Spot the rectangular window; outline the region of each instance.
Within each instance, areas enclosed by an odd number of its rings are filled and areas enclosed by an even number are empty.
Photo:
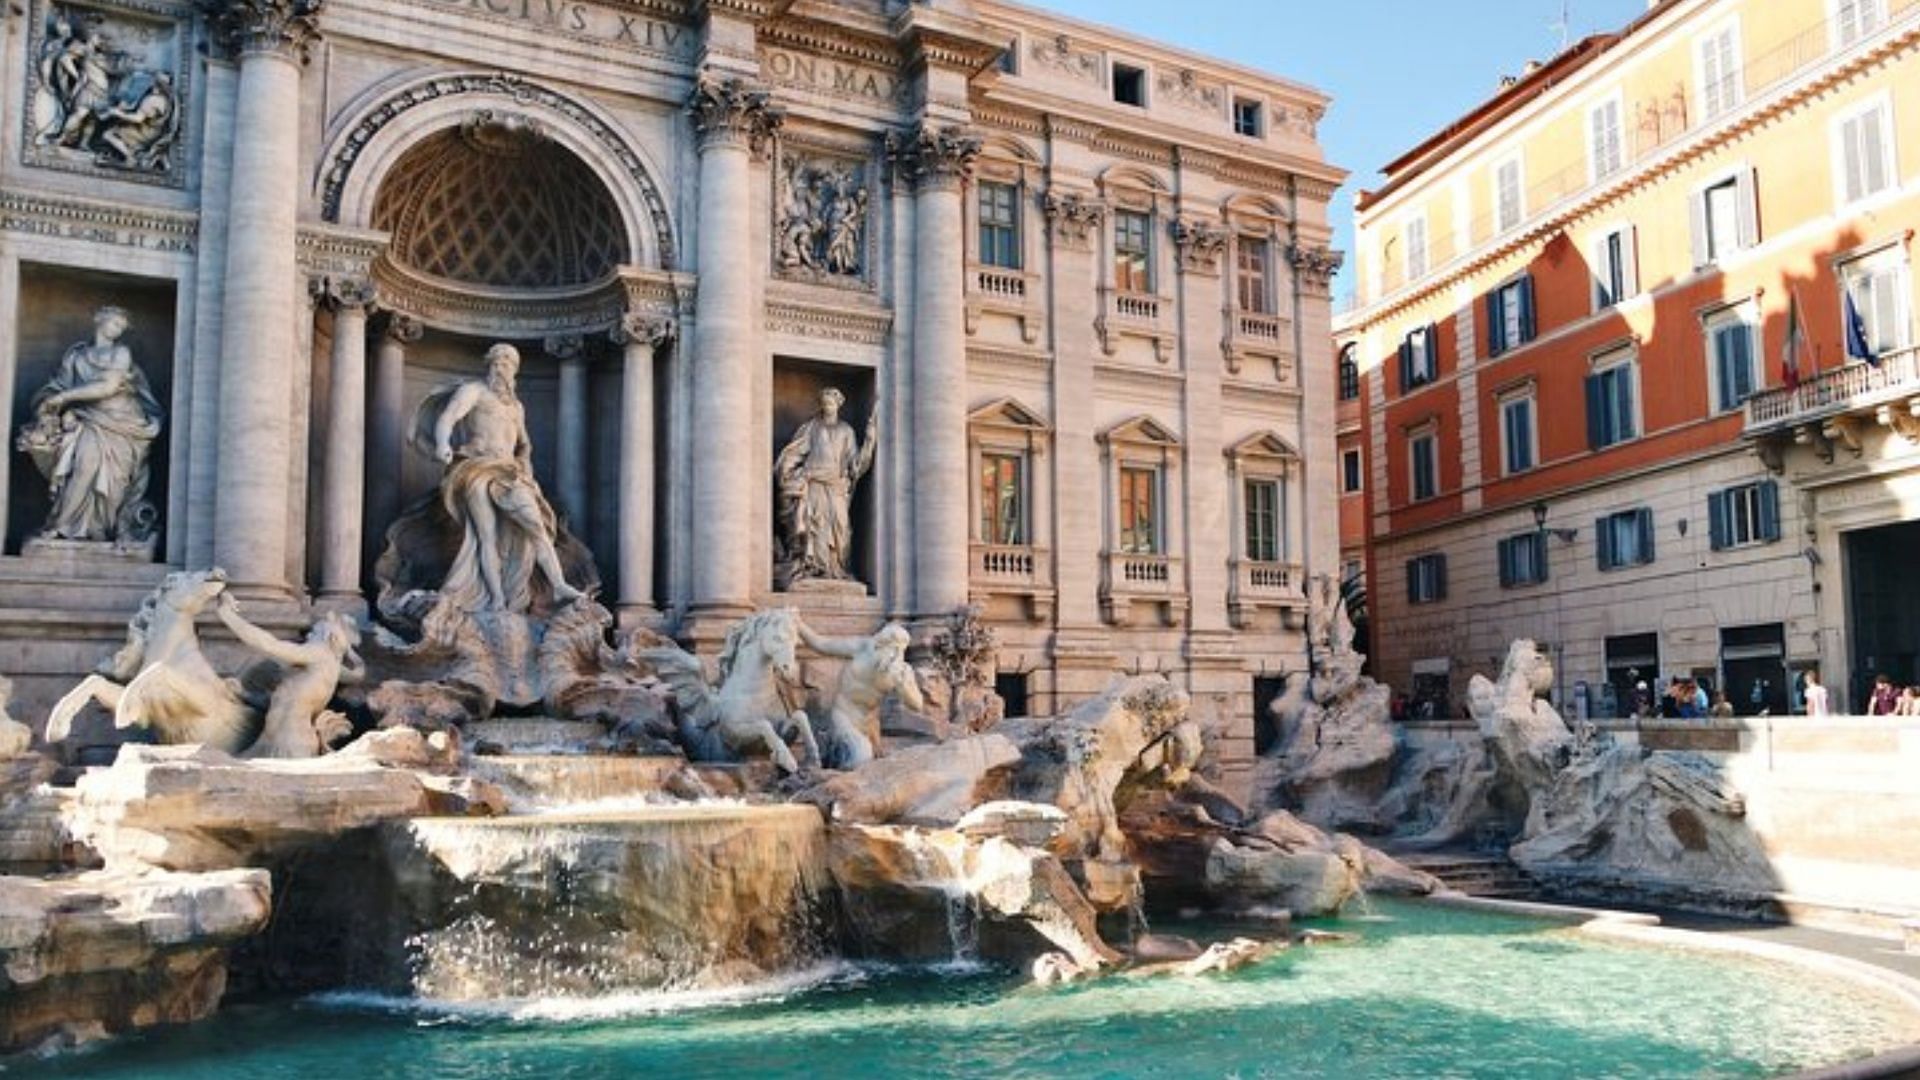
[[[1406,566],[1409,604],[1433,603],[1444,599],[1447,591],[1446,559],[1444,555],[1435,553],[1409,560]]]
[[[1511,395],[1500,401],[1501,433],[1505,474],[1512,475],[1531,470],[1535,464],[1534,395],[1530,392]]]
[[[1412,499],[1417,502],[1433,498],[1438,492],[1437,461],[1437,438],[1432,432],[1412,436],[1409,444]]]
[[[1884,0],[1836,0],[1835,20],[1834,24],[1839,46],[1846,47],[1862,39],[1883,25],[1886,17]]]
[[[1344,493],[1355,493],[1361,491],[1363,486],[1363,468],[1361,452],[1357,449],[1348,449],[1342,453],[1342,489]]]
[[[1589,111],[1589,144],[1591,180],[1598,181],[1619,172],[1624,164],[1621,106],[1619,99],[1612,99],[1595,106]]]
[[[1730,23],[1699,41],[1697,51],[1697,69],[1704,120],[1711,120],[1738,106],[1742,99],[1742,90],[1737,27]]]
[[[1162,543],[1159,517],[1160,487],[1160,469],[1145,467],[1123,467],[1120,471],[1119,539],[1121,551],[1128,554],[1162,554]]]
[[[1868,346],[1877,358],[1912,345],[1909,271],[1903,248],[1895,246],[1845,264],[1838,271],[1846,296],[1851,299],[1865,333]]]
[[[1496,356],[1527,343],[1537,336],[1533,282],[1530,275],[1522,276],[1495,289],[1488,296],[1489,356]]]
[[[1350,344],[1342,350],[1339,365],[1339,400],[1344,401],[1358,400],[1360,393],[1360,376],[1354,346]]]
[[[1239,309],[1244,312],[1258,314],[1270,314],[1272,308],[1269,267],[1270,263],[1270,245],[1265,238],[1239,237],[1236,244],[1236,279]]]
[[[1654,561],[1654,529],[1651,509],[1642,508],[1612,514],[1599,518],[1596,523],[1596,541],[1598,568],[1603,571],[1650,564]]]
[[[1715,411],[1724,412],[1739,408],[1756,389],[1756,359],[1759,353],[1755,338],[1757,329],[1741,309],[1729,309],[1710,315],[1706,321],[1707,349],[1712,371]]]
[[[982,264],[1007,269],[1019,269],[1022,264],[1020,240],[1017,185],[993,182],[981,182],[978,187],[979,259]]]
[[[1689,205],[1695,267],[1703,267],[1721,262],[1733,254],[1757,244],[1759,239],[1755,176],[1753,170],[1746,168],[1719,180],[1698,192]]]
[[[1263,111],[1261,103],[1255,100],[1244,98],[1235,98],[1233,102],[1233,122],[1234,130],[1237,135],[1254,138],[1263,136]]]
[[[1627,225],[1604,234],[1596,244],[1593,262],[1595,311],[1600,311],[1618,304],[1638,294],[1636,239],[1633,226]]]
[[[1409,282],[1425,275],[1428,267],[1427,222],[1424,217],[1410,219],[1406,226],[1406,275]]]
[[[1151,271],[1151,217],[1147,213],[1129,210],[1118,210],[1114,215],[1114,287],[1122,292],[1147,293],[1152,292]]]
[[[1503,589],[1543,583],[1548,580],[1546,534],[1538,531],[1518,535],[1501,540],[1498,545],[1499,575],[1500,583]]]
[[[1277,562],[1281,560],[1282,548],[1280,533],[1282,519],[1280,486],[1276,480],[1247,480],[1243,487],[1245,502],[1245,557],[1256,562]]]
[[[1025,525],[1026,504],[1024,459],[1017,454],[983,453],[981,459],[980,511],[981,515],[980,537],[984,543],[996,545],[1023,545],[1027,543]]]
[[[1112,95],[1114,102],[1144,108],[1146,104],[1146,74],[1144,69],[1115,61],[1112,66]]]
[[[1437,330],[1432,325],[1411,331],[1402,341],[1399,352],[1402,394],[1437,379],[1437,358],[1436,354]]]
[[[1637,434],[1635,403],[1636,397],[1635,361],[1631,357],[1596,368],[1586,379],[1586,398],[1589,448],[1599,450],[1636,438]]]
[[[1716,551],[1778,541],[1781,537],[1778,485],[1775,481],[1767,480],[1736,486],[1709,494],[1710,547]]]
[[[1496,168],[1495,177],[1496,205],[1496,232],[1503,233],[1519,225],[1524,212],[1521,163],[1517,158],[1503,163]]]
[[[996,60],[996,65],[999,71],[1011,75],[1017,75],[1019,71],[1020,39],[1016,37],[1008,42],[1003,48]]]
[[[1889,104],[1883,100],[1846,116],[1837,126],[1836,163],[1842,202],[1849,204],[1884,191],[1892,186],[1894,178],[1893,147]]]

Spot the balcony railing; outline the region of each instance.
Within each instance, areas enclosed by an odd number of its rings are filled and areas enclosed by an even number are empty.
[[[1114,293],[1113,312],[1121,318],[1153,322],[1158,320],[1162,301],[1157,296],[1128,293]]]
[[[976,543],[971,546],[971,580],[983,586],[1002,586],[1045,587],[1049,585],[1049,566],[1046,550],[1024,545],[1001,545]]]
[[[1844,41],[1837,20],[1824,18],[1809,24],[1767,52],[1745,57],[1737,76],[1740,93],[1738,103],[1711,116],[1706,115],[1693,86],[1683,85],[1670,94],[1648,96],[1628,103],[1623,120],[1623,164],[1603,175],[1595,176],[1585,155],[1559,170],[1534,180],[1524,191],[1520,220],[1501,227],[1496,207],[1472,218],[1462,247],[1449,232],[1429,238],[1424,274],[1407,276],[1403,253],[1395,252],[1390,263],[1357,287],[1357,303],[1364,305],[1388,296],[1507,233],[1512,233],[1625,176],[1637,166],[1743,113],[1754,102],[1826,63],[1888,33],[1908,30],[1920,21],[1920,3],[1892,3],[1887,17],[1869,32]]]
[[[1245,312],[1240,312],[1236,318],[1237,333],[1241,337],[1267,343],[1280,343],[1284,336],[1285,320],[1275,315]]]
[[[1021,271],[990,267],[980,267],[975,270],[974,283],[976,293],[984,296],[1016,301],[1024,300],[1027,296],[1028,286],[1027,276]]]
[[[1817,373],[1793,389],[1779,388],[1759,392],[1746,401],[1745,433],[1753,435],[1852,412],[1865,411],[1894,400],[1920,394],[1920,349],[1909,347],[1886,355],[1877,366],[1859,362]]]
[[[1284,598],[1302,595],[1302,567],[1296,564],[1247,560],[1237,560],[1234,569],[1234,585],[1236,594],[1244,596]]]

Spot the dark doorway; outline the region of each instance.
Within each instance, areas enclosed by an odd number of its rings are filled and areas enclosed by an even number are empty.
[[[1004,703],[1004,716],[1008,718],[1022,718],[1029,715],[1029,705],[1028,694],[1029,677],[1027,673],[996,672],[994,683],[994,690]]]
[[[1785,637],[1783,624],[1774,623],[1751,626],[1723,628],[1721,632],[1721,669],[1728,701],[1739,716],[1788,714],[1789,684],[1785,667]]]
[[[1253,723],[1256,754],[1267,754],[1276,744],[1280,735],[1278,718],[1272,713],[1272,706],[1284,693],[1287,679],[1276,676],[1258,676],[1253,679]]]
[[[1604,718],[1615,718],[1632,715],[1638,683],[1647,682],[1650,702],[1653,683],[1660,671],[1658,633],[1642,633],[1605,638],[1606,685],[1611,691],[1612,708],[1604,705],[1609,696],[1604,690],[1601,695],[1602,704],[1595,707],[1596,714]]]
[[[1914,553],[1920,550],[1920,521],[1846,533],[1844,549],[1847,580],[1852,669],[1846,704],[1850,712],[1863,713],[1875,675],[1885,673],[1897,685],[1911,685],[1917,680],[1916,655],[1920,653],[1920,576],[1913,573]]]

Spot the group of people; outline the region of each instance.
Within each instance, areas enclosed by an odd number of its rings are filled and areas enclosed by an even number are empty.
[[[1710,694],[1705,685],[1693,678],[1676,675],[1657,695],[1645,680],[1636,681],[1633,691],[1631,717],[1641,719],[1658,717],[1665,719],[1730,719],[1736,713],[1725,692],[1716,691]]]
[[[1920,716],[1920,685],[1897,686],[1886,673],[1882,673],[1876,676],[1868,701],[1868,714],[1878,716]]]

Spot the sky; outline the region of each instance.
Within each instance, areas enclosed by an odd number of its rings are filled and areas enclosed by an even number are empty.
[[[1380,167],[1492,95],[1502,74],[1517,74],[1528,59],[1546,60],[1560,49],[1563,6],[1571,42],[1591,33],[1617,30],[1646,9],[1646,0],[1024,0],[1030,4],[1299,81],[1331,94],[1333,101],[1319,135],[1328,160],[1352,173],[1330,210],[1338,249],[1352,251],[1352,198],[1360,188],[1378,188]],[[1352,292],[1350,269],[1335,286],[1337,302]]]

